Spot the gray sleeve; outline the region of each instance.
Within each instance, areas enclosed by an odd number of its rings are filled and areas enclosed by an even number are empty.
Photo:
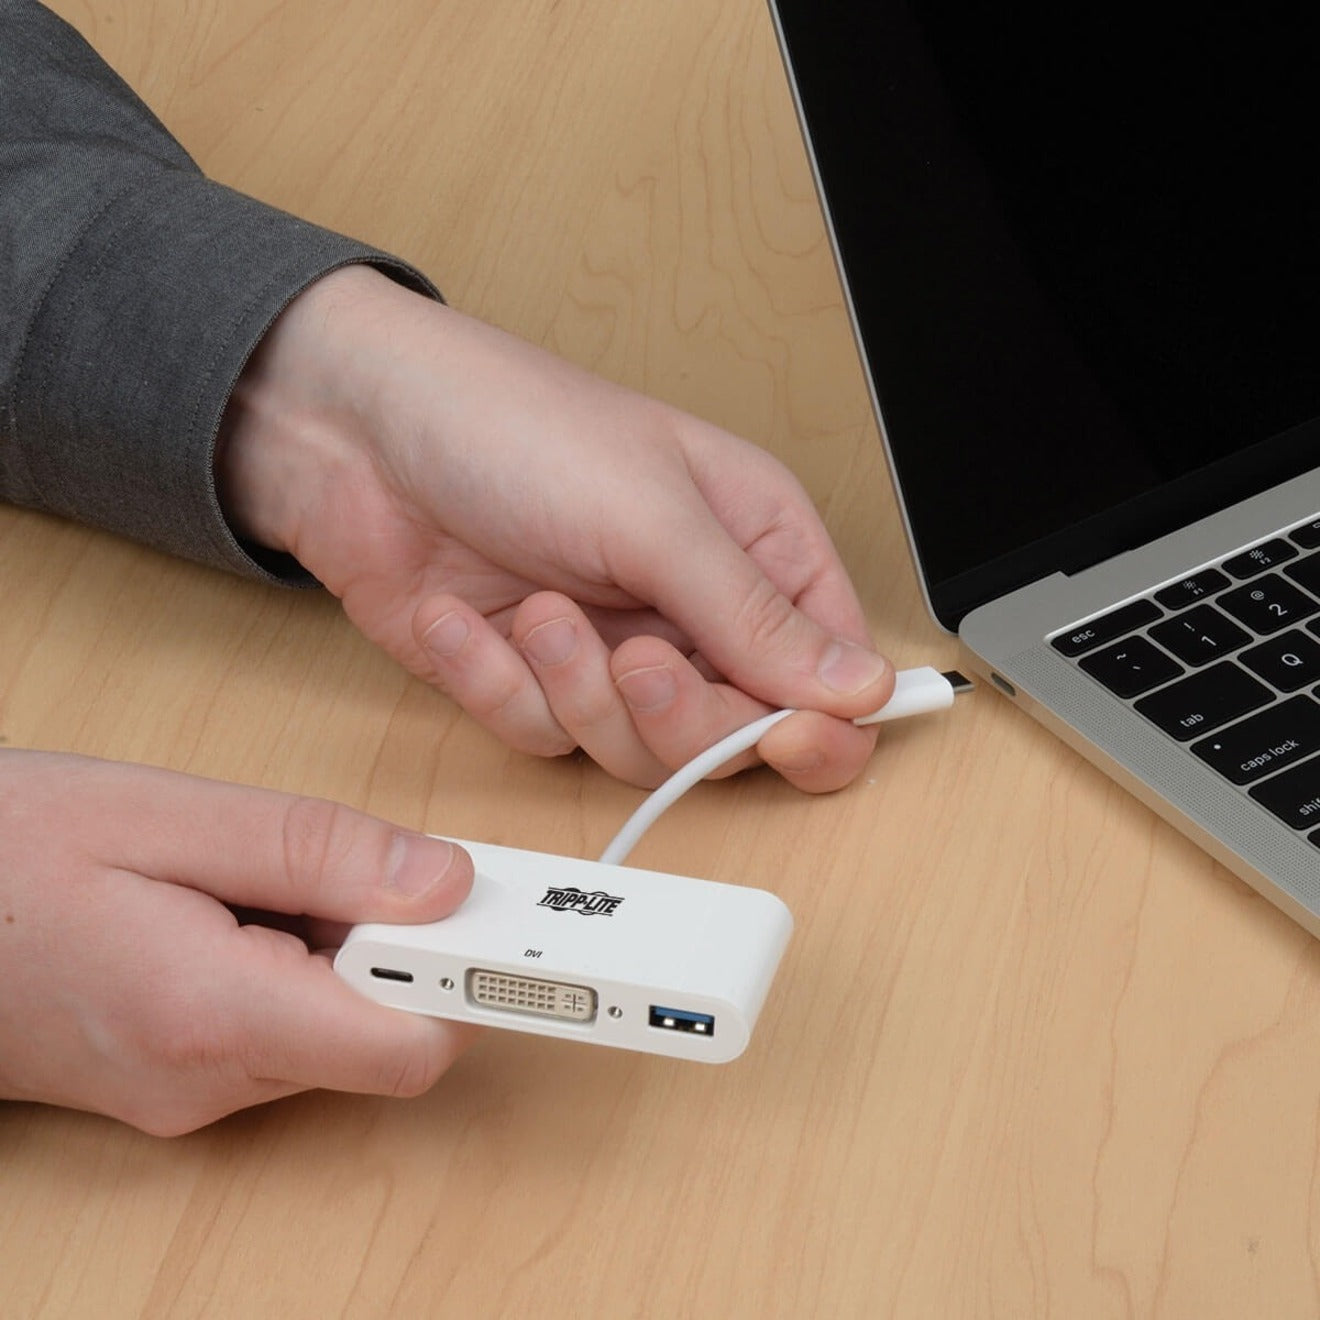
[[[213,447],[222,412],[243,365],[271,322],[296,294],[329,271],[347,264],[369,262],[416,289],[438,296],[422,275],[384,253],[290,216],[206,179],[155,117],[69,26],[33,0],[0,1],[0,497],[101,527],[178,555],[260,577],[298,578],[297,566],[240,546],[225,521],[214,490]]]

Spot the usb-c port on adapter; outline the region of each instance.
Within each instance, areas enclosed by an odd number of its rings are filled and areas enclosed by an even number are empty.
[[[649,1025],[657,1029],[695,1034],[710,1037],[714,1035],[715,1027],[715,1019],[713,1015],[655,1005],[651,1005],[649,1015]]]

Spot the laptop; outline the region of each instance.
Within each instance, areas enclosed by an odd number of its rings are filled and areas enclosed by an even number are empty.
[[[919,577],[932,615],[963,641],[967,664],[1311,931],[1320,935],[1320,156],[1311,140],[1320,121],[1320,80],[1303,33],[1259,7],[1002,6],[894,0],[770,0]]]

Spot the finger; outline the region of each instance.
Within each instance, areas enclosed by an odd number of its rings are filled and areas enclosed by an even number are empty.
[[[536,677],[558,723],[594,761],[616,777],[638,785],[655,785],[666,777],[666,766],[653,754],[637,732],[627,706],[610,673],[610,650],[575,602],[557,593],[542,592],[525,600],[513,622],[512,637]]]
[[[413,617],[413,635],[432,669],[422,676],[446,691],[464,710],[507,745],[532,755],[555,756],[571,752],[577,744],[556,720],[535,676],[513,646],[481,614],[455,596],[439,595],[422,600]]]
[[[636,638],[617,649],[611,658],[611,674],[637,731],[651,752],[671,772],[728,734],[767,713],[769,708],[735,687],[707,682],[687,658],[658,638]],[[723,777],[760,762],[755,750],[748,750],[716,771],[714,777]]]
[[[679,433],[691,477],[723,527],[774,586],[831,635],[869,646],[869,635],[862,607],[833,541],[804,488],[790,470],[764,450],[700,419],[688,418],[689,426]]]
[[[693,638],[703,655],[735,685],[772,704],[818,710],[849,719],[881,707],[893,691],[894,667],[859,637],[834,634],[801,610],[764,573],[706,510],[664,530],[665,541],[684,545],[683,564],[701,563],[702,573],[680,569],[678,556],[652,555],[630,567],[641,576],[638,588]]]
[[[86,835],[85,846],[96,850],[97,860],[151,878],[198,889],[234,906],[298,914],[305,913],[347,922],[371,920],[409,922],[437,920],[453,911],[469,893],[473,876],[472,858],[456,844],[408,831],[337,803],[213,781],[151,768],[69,757],[33,769],[51,780],[47,790],[63,800],[96,802],[98,827]]]
[[[230,984],[237,1000],[237,1025],[233,1038],[242,1042],[244,1068],[254,1080],[295,1088],[326,1088],[340,1091],[396,1096],[416,1096],[430,1088],[479,1032],[469,1025],[429,1018],[378,1005],[353,989],[336,974],[327,958],[307,953],[292,941],[274,942],[244,930],[244,945],[236,962],[239,973]]]
[[[708,683],[687,659],[653,639],[639,639],[616,652],[611,666],[639,733],[655,754],[674,769],[729,733],[766,713],[767,708],[729,685]],[[770,729],[755,749],[740,755],[715,773],[718,778],[764,760],[802,791],[827,792],[843,786],[861,771],[875,744],[874,732],[816,712],[800,712]]]
[[[231,905],[226,906],[239,925],[263,928],[291,936],[313,951],[332,953],[341,946],[352,928],[352,923],[301,914],[293,915]]]
[[[764,762],[800,790],[809,793],[833,792],[847,785],[861,773],[874,750],[877,734],[875,726],[860,728],[850,722],[812,711],[800,711],[771,728],[758,743],[757,750]]]
[[[640,635],[660,637],[685,654],[694,651],[695,645],[685,632],[655,610],[641,607],[627,610],[603,608],[584,605],[583,610],[588,620],[608,648],[612,650],[626,640]]]

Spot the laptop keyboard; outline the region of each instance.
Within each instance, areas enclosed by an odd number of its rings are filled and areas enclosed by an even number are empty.
[[[1285,823],[1320,848],[1320,520],[1316,519],[1224,559],[1051,639],[1054,648]]]

